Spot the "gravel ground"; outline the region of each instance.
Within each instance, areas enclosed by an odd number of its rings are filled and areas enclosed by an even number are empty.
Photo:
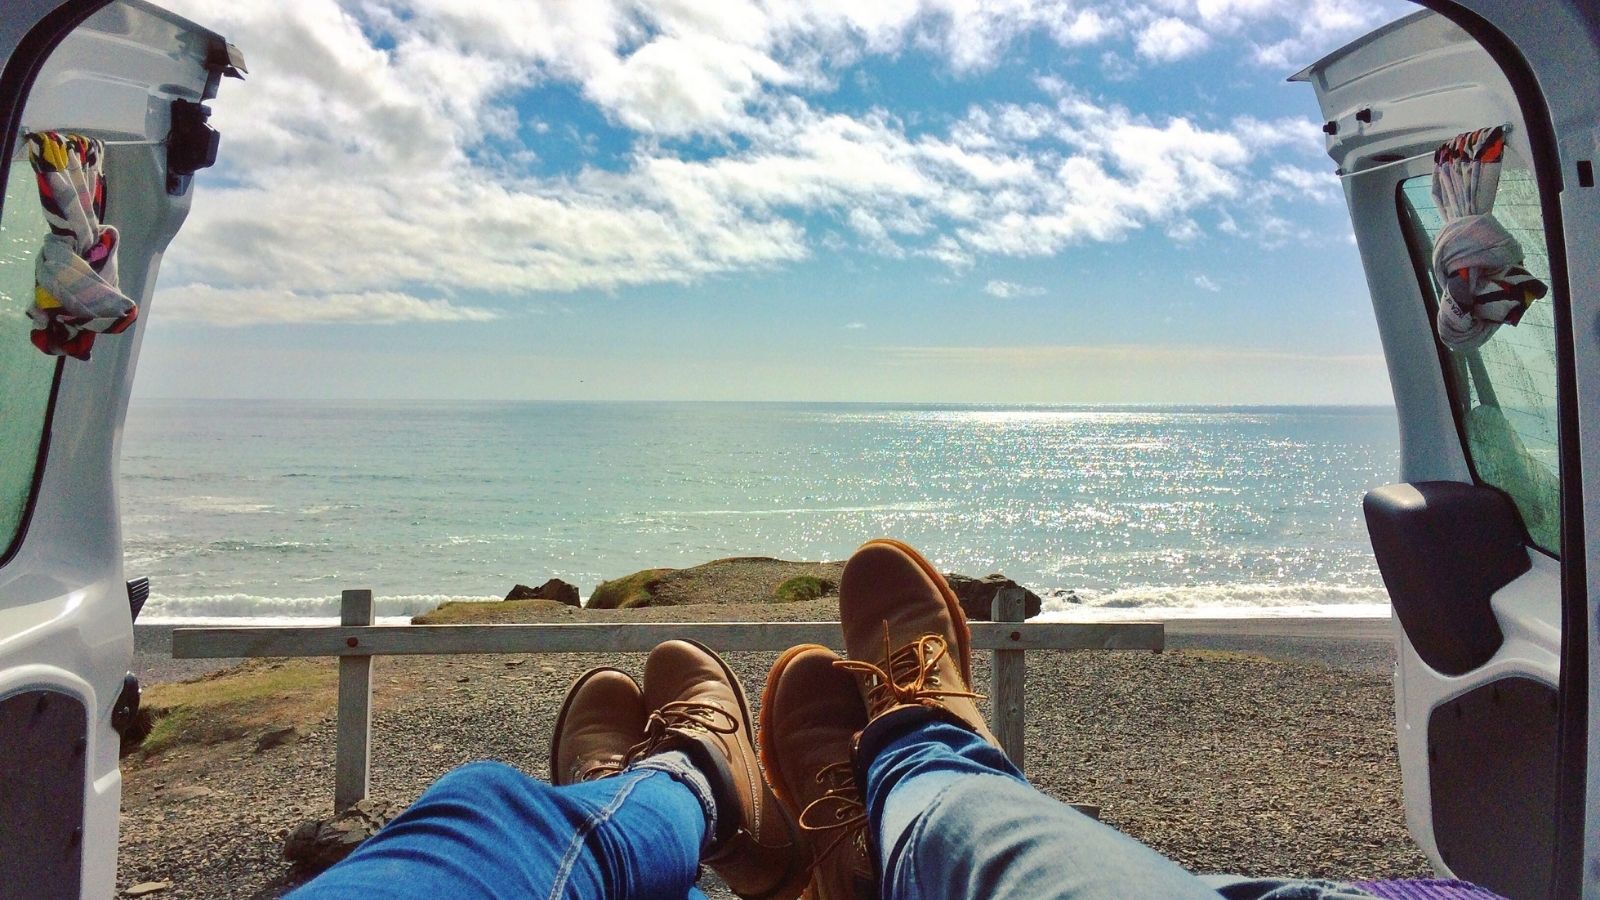
[[[1427,865],[1405,830],[1388,673],[1393,651],[1371,640],[1328,640],[1280,635],[1251,639],[1242,624],[1223,635],[1183,635],[1168,652],[1029,653],[1028,766],[1030,779],[1052,797],[1100,805],[1103,819],[1198,871],[1356,878],[1427,875]],[[119,887],[155,880],[174,883],[160,898],[276,897],[294,881],[280,855],[283,835],[296,824],[327,813],[331,804],[333,728],[328,718],[295,743],[257,754],[250,738],[206,747],[183,747],[149,760],[126,759]],[[610,664],[638,673],[642,654],[379,659],[377,666],[372,795],[409,803],[430,782],[459,763],[481,758],[500,758],[542,778],[554,715],[571,679],[591,665]],[[728,656],[755,701],[773,654],[742,653]],[[769,619],[828,618],[830,601],[758,610]],[[733,607],[695,610],[695,618],[747,619],[758,611]],[[613,614],[623,620],[686,618],[679,608]],[[980,689],[987,683],[987,660],[983,653],[975,662]],[[141,629],[141,651],[159,645],[159,638]]]

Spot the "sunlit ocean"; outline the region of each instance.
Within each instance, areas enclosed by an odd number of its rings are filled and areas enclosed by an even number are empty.
[[[135,401],[125,432],[120,483],[128,577],[150,576],[153,593],[140,622],[226,618],[326,618],[336,615],[341,588],[374,588],[380,616],[406,616],[455,598],[498,599],[513,585],[560,577],[589,593],[598,581],[653,566],[685,566],[736,555],[840,560],[865,538],[889,534],[912,542],[944,569],[974,575],[1000,571],[1039,592],[1051,617],[1097,619],[1142,616],[1386,614],[1386,600],[1361,521],[1362,492],[1395,479],[1399,454],[1395,414],[1388,408],[1019,407],[825,404]]]

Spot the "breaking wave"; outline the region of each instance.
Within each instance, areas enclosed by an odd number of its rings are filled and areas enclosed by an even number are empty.
[[[340,598],[336,596],[306,597],[269,597],[238,593],[180,597],[151,596],[139,617],[140,624],[156,624],[215,619],[262,618],[303,620],[337,618],[340,610]],[[375,615],[382,617],[408,617],[429,611],[446,601],[496,601],[500,597],[469,597],[439,594],[427,594],[386,596],[379,593],[375,598]]]
[[[1241,582],[1188,585],[1144,585],[1107,590],[1062,590],[1043,593],[1042,613],[1046,619],[1104,619],[1150,617],[1228,617],[1323,616],[1379,617],[1389,615],[1389,600],[1384,588],[1309,581],[1292,583],[1257,583]]]

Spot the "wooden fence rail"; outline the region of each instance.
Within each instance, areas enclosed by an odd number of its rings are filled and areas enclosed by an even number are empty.
[[[803,642],[843,648],[838,622],[773,622],[373,626],[373,599],[371,590],[343,591],[339,626],[287,626],[178,628],[172,633],[173,658],[339,657],[339,686],[336,731],[335,812],[340,811],[366,796],[370,778],[371,706],[371,666],[373,656],[580,652],[646,652],[663,641],[676,638],[694,639],[721,652],[782,650]],[[994,651],[991,692],[991,725],[1004,750],[1020,769],[1024,763],[1026,650],[1161,650],[1164,646],[1164,625],[1150,622],[1086,623],[1024,622],[1025,593],[1015,588],[1000,591],[993,604],[993,621],[970,623],[973,649]]]

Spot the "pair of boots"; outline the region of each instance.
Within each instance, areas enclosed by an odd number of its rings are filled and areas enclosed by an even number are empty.
[[[770,671],[762,698],[758,753],[748,699],[733,672],[714,652],[692,641],[667,641],[654,649],[647,660],[642,686],[614,667],[590,670],[572,686],[556,724],[551,749],[551,783],[568,784],[618,773],[635,760],[670,750],[684,751],[709,781],[716,799],[717,827],[703,860],[741,897],[789,900],[804,891],[817,900],[873,896],[877,889],[858,777],[869,761],[857,753],[861,732],[882,717],[913,708],[970,729],[994,743],[971,693],[970,633],[959,603],[941,575],[910,546],[881,538],[861,546],[847,563],[840,585],[840,617],[847,660],[819,645],[799,645],[782,654]]]

